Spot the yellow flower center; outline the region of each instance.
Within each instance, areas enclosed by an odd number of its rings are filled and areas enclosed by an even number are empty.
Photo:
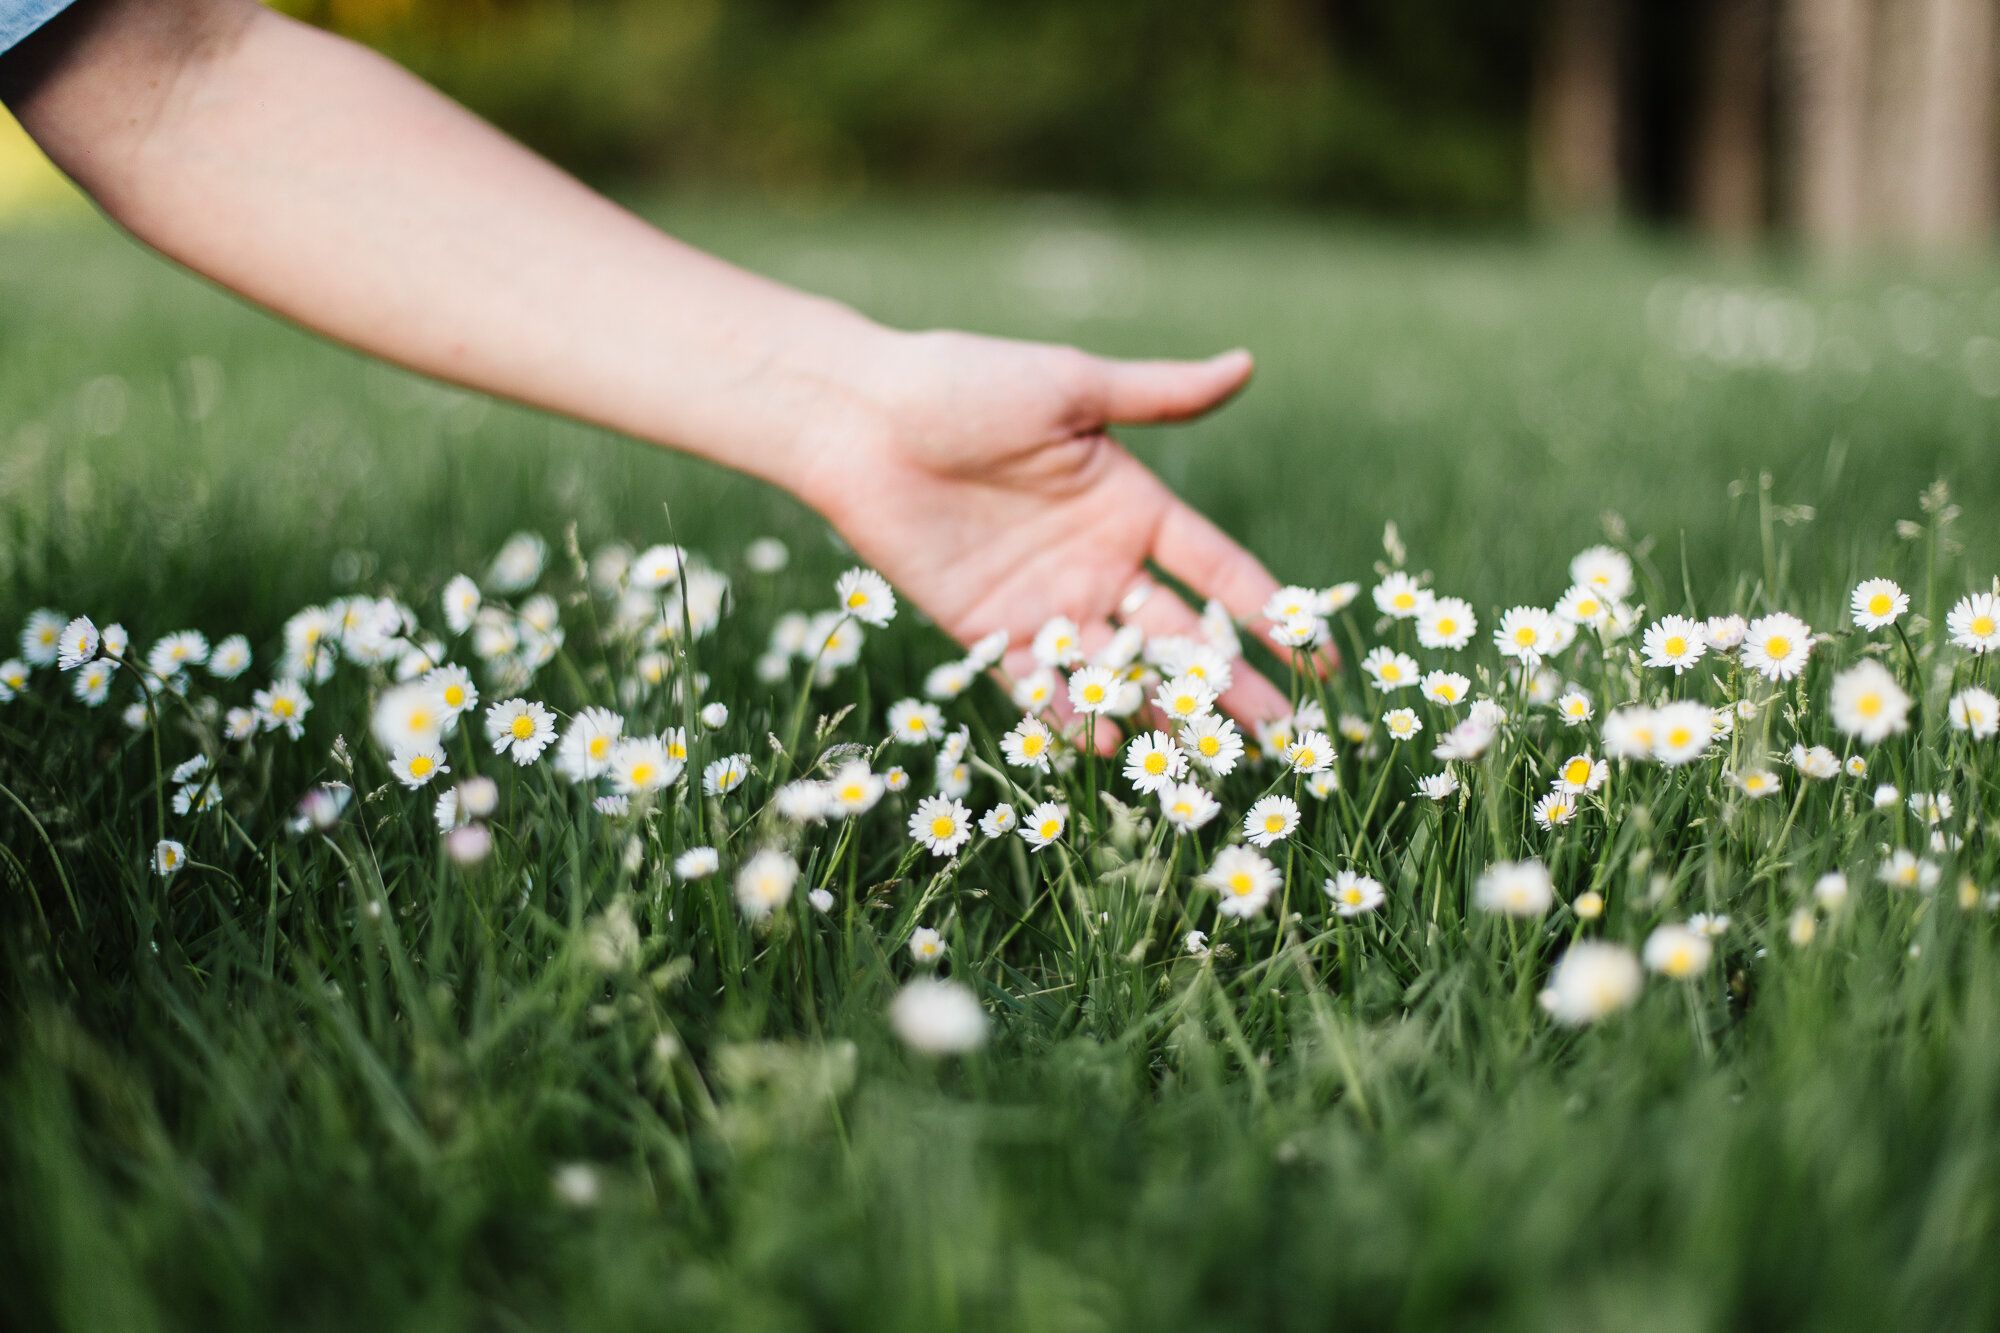
[[[428,756],[420,754],[412,757],[409,763],[409,769],[412,776],[421,778],[430,774],[434,766],[434,762]]]
[[[1084,702],[1091,704],[1101,703],[1105,697],[1106,691],[1102,685],[1093,682],[1085,687],[1083,691]]]
[[[1863,695],[1857,701],[1856,706],[1857,710],[1862,716],[1871,718],[1880,714],[1884,706],[1884,702],[1880,694],[1871,692]]]
[[[641,762],[633,766],[630,772],[630,781],[633,786],[648,786],[654,777],[655,769],[651,763]]]
[[[1455,620],[1449,617],[1443,617],[1436,622],[1435,629],[1436,633],[1442,636],[1449,636],[1457,633],[1457,626]]]
[[[1177,697],[1174,702],[1174,710],[1179,714],[1185,716],[1193,713],[1197,707],[1197,701],[1195,697],[1186,693]]]
[[[1537,637],[1535,629],[1530,626],[1522,626],[1515,631],[1513,637],[1517,645],[1531,647],[1535,644]]]
[[[1402,674],[1400,667],[1392,662],[1382,664],[1380,675],[1383,680],[1392,682],[1400,679]]]
[[[955,819],[948,815],[935,817],[931,825],[933,837],[940,840],[949,839],[955,832]]]
[[[1041,837],[1045,840],[1053,840],[1061,831],[1061,823],[1054,819],[1049,819],[1042,822],[1039,831]]]
[[[1879,592],[1872,596],[1867,604],[1867,608],[1870,614],[1878,617],[1888,614],[1893,604],[1891,597],[1887,594]]]
[[[686,760],[686,749],[684,745],[679,743],[672,743],[667,746],[667,752],[670,757],[677,760]]]
[[[845,604],[851,609],[857,609],[866,605],[869,599],[865,591],[857,589],[848,596]]]
[[[1435,696],[1443,702],[1452,703],[1456,701],[1458,691],[1451,685],[1447,683],[1436,686]]]
[[[1791,650],[1791,645],[1789,639],[1783,636],[1772,636],[1767,641],[1765,647],[1765,655],[1772,660],[1780,660],[1788,656]]]
[[[1587,781],[1590,775],[1591,765],[1587,759],[1578,758],[1570,760],[1564,770],[1565,779],[1573,784],[1581,784]]]
[[[1392,599],[1393,605],[1400,610],[1407,610],[1414,607],[1416,600],[1413,594],[1407,591],[1402,591],[1395,594]]]
[[[1295,767],[1302,770],[1309,769],[1316,765],[1316,753],[1308,747],[1301,747],[1294,751],[1293,762]]]
[[[296,708],[291,699],[282,696],[272,701],[270,709],[274,716],[282,718],[288,718],[292,716]]]
[[[1991,616],[1981,615],[1973,619],[1970,627],[1973,634],[1981,638],[1993,635],[1995,628],[1995,621]]]
[[[1669,732],[1667,737],[1669,745],[1676,748],[1690,744],[1693,738],[1693,733],[1685,727],[1676,727]]]
[[[1343,903],[1352,906],[1358,906],[1362,900],[1363,896],[1358,887],[1350,887],[1342,890],[1340,897]]]
[[[1585,619],[1597,617],[1601,605],[1594,599],[1587,598],[1578,602],[1576,609],[1578,614]]]
[[[1023,737],[1020,743],[1021,752],[1027,757],[1036,757],[1043,751],[1045,743],[1043,737],[1037,733],[1029,733]]]
[[[591,739],[588,745],[588,753],[593,760],[602,760],[607,756],[610,748],[610,742],[608,738],[603,736],[596,736]]]
[[[517,739],[522,740],[529,739],[534,733],[535,728],[532,718],[526,714],[522,714],[514,719],[510,729],[513,736]]]
[[[1266,816],[1264,823],[1266,831],[1273,834],[1282,832],[1285,825],[1284,817],[1280,814],[1273,813]]]
[[[465,700],[465,691],[462,686],[454,684],[447,687],[444,693],[444,699],[448,706],[455,708],[461,707]]]
[[[1144,771],[1151,776],[1160,776],[1166,773],[1168,765],[1165,755],[1157,751],[1147,755],[1143,762]]]
[[[1236,896],[1246,896],[1254,891],[1254,881],[1248,873],[1243,871],[1239,871],[1232,874],[1227,881],[1229,891]]]
[[[1185,673],[1198,679],[1207,680],[1207,673],[1205,668],[1199,665],[1192,665],[1186,669]]]
[[[1677,657],[1687,652],[1687,641],[1681,636],[1675,635],[1667,638],[1663,645],[1666,655],[1670,657]]]

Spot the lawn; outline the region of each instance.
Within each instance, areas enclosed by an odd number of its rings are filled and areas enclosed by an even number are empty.
[[[1994,586],[2000,470],[1985,456],[2000,420],[2000,266],[1829,272],[1646,240],[1399,237],[1295,218],[1113,211],[1067,200],[862,209],[810,224],[711,199],[653,206],[678,235],[904,326],[956,325],[1143,355],[1251,347],[1260,372],[1242,399],[1206,422],[1131,434],[1144,457],[1290,582],[1362,587],[1333,624],[1349,660],[1332,682],[1293,688],[1370,720],[1365,742],[1338,738],[1337,793],[1311,797],[1268,755],[1210,783],[1225,813],[1203,831],[1175,834],[1104,760],[1033,781],[999,755],[1021,711],[984,681],[943,708],[970,729],[974,815],[1026,784],[1072,805],[1061,847],[976,836],[956,861],[913,846],[903,820],[932,782],[928,747],[867,755],[916,776],[864,820],[785,821],[765,802],[832,744],[881,741],[886,711],[956,651],[907,609],[823,689],[756,671],[780,612],[826,610],[848,558],[797,504],[716,469],[386,370],[252,313],[81,218],[0,230],[0,623],[49,605],[128,627],[137,656],[170,630],[247,635],[256,665],[128,727],[129,684],[88,710],[50,667],[1,711],[0,1287],[15,1326],[61,1328],[723,1328],[1986,1327],[2000,1315],[2000,985],[1991,743],[1951,725],[1948,700],[1990,673],[1944,629],[1960,595]],[[224,742],[196,696],[244,706],[276,669],[288,617],[338,597],[399,595],[440,635],[439,593],[522,529],[543,534],[567,643],[530,686],[479,674],[482,695],[618,705],[635,733],[684,726],[694,763],[744,752],[759,772],[716,800],[672,786],[605,813],[542,764],[517,770],[460,731],[445,753],[500,780],[491,854],[463,866],[442,852],[429,791],[405,791],[367,734],[391,672],[354,659],[317,684],[301,738]],[[1487,636],[1506,607],[1555,605],[1577,551],[1605,542],[1630,556],[1644,616],[1796,613],[1824,635],[1796,681],[1767,681],[1719,647],[1683,678],[1590,631],[1555,664],[1592,693],[1595,721],[1575,734],[1507,675]],[[565,553],[571,524],[581,551],[679,541],[732,579],[731,607],[706,633],[670,602],[654,671]],[[1621,702],[1747,705],[1696,760],[1621,759],[1568,823],[1543,831],[1528,814],[1556,761],[1597,741]],[[1597,1023],[1556,1023],[1535,1000],[1578,940],[1631,946],[1698,911],[1732,917],[1689,977],[1658,976]],[[1513,714],[1445,803],[1413,794],[1455,712],[1370,685],[1356,663],[1377,642],[1465,672]],[[886,1021],[923,925],[986,1011],[984,1046],[940,1057],[909,1048]],[[1266,789],[1298,796],[1302,829],[1264,854],[1287,872],[1273,909],[1230,923],[1195,878]],[[1428,652],[1373,608],[1392,520],[1409,568],[1471,605],[1482,629],[1461,659]],[[1832,722],[1833,677],[1875,661],[1915,699],[1908,732],[1864,743]],[[1533,857],[1552,872],[1556,906],[1524,918],[1473,906],[1488,865]],[[761,920],[737,908],[737,866],[768,842],[804,868],[794,895]],[[1856,630],[1847,596],[1873,575],[1898,578],[1913,604],[1894,630]],[[1383,907],[1341,918],[1318,889],[1337,864],[1381,879]],[[208,753],[216,804],[176,817],[166,768]],[[1786,758],[1793,741],[1867,759],[1868,777],[1809,778]],[[330,780],[358,793],[324,828],[290,828],[299,797]],[[1938,878],[1910,891],[1877,881],[1877,863],[1906,847]],[[1393,744],[1379,715],[1408,702],[1424,717],[1422,744]],[[725,873],[689,880],[671,867],[690,846],[719,845]],[[148,873],[163,826],[194,861],[170,877]],[[781,573],[751,569],[745,547],[772,534],[791,548]],[[729,721],[697,723],[693,670]],[[1935,825],[1901,795],[1952,796]],[[1835,869],[1852,881],[1844,903],[1812,888]]]

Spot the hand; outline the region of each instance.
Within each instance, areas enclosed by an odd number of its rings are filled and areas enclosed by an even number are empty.
[[[949,333],[898,334],[864,357],[840,401],[806,439],[801,473],[787,483],[830,520],[864,558],[962,643],[1003,627],[1011,633],[1008,669],[1020,675],[1030,667],[1027,643],[1048,618],[1067,614],[1082,627],[1087,652],[1107,641],[1114,609],[1143,577],[1148,559],[1204,597],[1217,598],[1238,621],[1254,620],[1277,583],[1258,561],[1176,495],[1105,431],[1109,424],[1172,421],[1198,416],[1230,398],[1251,376],[1252,359],[1240,350],[1203,362],[1120,362],[1064,348]],[[1270,682],[1243,666],[1221,704],[1245,724],[1283,715],[1289,702]],[[1159,587],[1130,618],[1150,635],[1197,634],[1198,615],[1168,588]]]

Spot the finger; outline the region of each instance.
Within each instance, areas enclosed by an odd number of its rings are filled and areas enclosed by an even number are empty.
[[[1278,688],[1239,657],[1232,672],[1230,687],[1217,701],[1225,713],[1252,730],[1260,723],[1280,718],[1290,712],[1290,702]],[[1200,617],[1177,595],[1169,589],[1157,586],[1127,621],[1138,626],[1151,638],[1165,636],[1201,637]]]
[[[1208,412],[1235,394],[1250,377],[1255,364],[1248,351],[1237,350],[1203,361],[1099,361],[1103,376],[1099,413],[1103,423],[1150,423],[1182,420]]]

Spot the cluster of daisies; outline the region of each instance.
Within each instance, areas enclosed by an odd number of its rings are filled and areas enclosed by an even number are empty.
[[[737,907],[760,924],[793,905],[833,913],[836,853],[806,877],[800,851],[812,828],[856,821],[890,801],[910,859],[934,857],[948,874],[982,846],[1017,838],[1029,854],[1065,865],[1105,837],[1113,812],[1146,815],[1149,849],[1198,894],[1175,929],[1187,954],[1212,959],[1211,932],[1266,917],[1303,861],[1328,920],[1365,920],[1389,901],[1381,881],[1309,840],[1307,803],[1334,804],[1365,829],[1391,773],[1404,773],[1439,819],[1460,817],[1503,785],[1488,770],[1526,762],[1547,784],[1518,818],[1551,839],[1594,810],[1609,824],[1617,776],[1643,766],[1706,774],[1716,797],[1746,804],[1810,782],[1869,778],[1869,750],[1911,727],[1917,659],[1906,633],[1911,599],[1890,579],[1871,579],[1854,590],[1850,616],[1861,647],[1827,682],[1823,707],[1844,752],[1805,740],[1807,666],[1833,642],[1793,614],[1646,617],[1627,555],[1602,545],[1579,553],[1553,607],[1517,606],[1498,614],[1485,640],[1473,605],[1390,567],[1370,591],[1376,646],[1361,652],[1361,584],[1279,588],[1261,609],[1262,634],[1290,671],[1294,705],[1285,716],[1240,726],[1222,704],[1244,664],[1244,626],[1211,602],[1190,634],[1149,636],[1128,622],[1097,643],[1070,618],[1051,618],[1012,660],[1002,631],[927,673],[922,691],[861,722],[864,740],[801,746],[798,725],[812,696],[860,661],[866,636],[895,620],[897,597],[876,572],[853,568],[836,580],[831,607],[778,615],[754,667],[760,682],[797,705],[733,716],[694,664],[733,602],[731,579],[677,545],[567,552],[577,613],[540,585],[551,554],[541,537],[517,534],[479,577],[452,577],[428,619],[396,597],[348,597],[294,614],[260,684],[247,638],[176,630],[138,653],[121,625],[39,609],[26,620],[19,656],[0,664],[0,703],[34,693],[36,673],[56,673],[85,708],[103,708],[123,689],[122,721],[134,731],[197,737],[201,748],[160,776],[177,820],[197,821],[222,803],[257,745],[301,740],[318,697],[363,698],[378,762],[402,788],[435,790],[432,812],[445,852],[466,866],[491,856],[503,778],[542,769],[596,815],[623,825],[665,818],[674,876],[689,883],[732,870]],[[1641,951],[1585,938],[1553,970],[1543,1002],[1558,1021],[1585,1022],[1632,1000],[1645,968],[1675,979],[1700,976],[1729,918],[1714,913],[1658,926]],[[1985,655],[2000,645],[2000,592],[1972,592],[1949,611],[1946,638],[1960,652],[1942,699],[1950,728],[1970,742],[2000,734],[2000,701],[1982,685]],[[1925,844],[1883,848],[1878,877],[1892,886],[1933,890],[1962,841],[1947,773],[1932,792],[1877,784],[1868,805],[1909,812]],[[1495,916],[1544,919],[1559,909],[1586,925],[1606,908],[1594,890],[1563,900],[1541,858],[1486,866],[1470,901]],[[983,747],[945,709],[984,683],[1019,710],[1013,724]],[[329,781],[303,794],[292,827],[328,831],[345,819],[351,788]],[[1789,926],[1801,946],[1845,898],[1845,879],[1830,871]],[[1360,654],[1354,679],[1326,670],[1336,621],[1345,621]],[[162,828],[152,866],[169,877],[192,863],[186,842]],[[788,561],[783,544],[763,538],[743,554],[753,576],[775,575]],[[930,924],[904,941],[917,964],[940,964],[946,937]],[[560,661],[564,696],[599,696],[566,712],[534,687]],[[933,1023],[956,1039],[910,1036],[913,1045],[963,1049],[982,1024]],[[964,1017],[963,997],[940,980],[926,994]],[[670,813],[728,802],[731,818],[701,821]],[[726,743],[731,735],[768,738],[764,758]],[[1129,622],[1149,591],[1142,587],[1119,610]],[[1114,761],[1099,752],[1104,735],[1119,737]],[[736,829],[697,843],[690,830]],[[1780,725],[1799,735],[1781,752]]]

